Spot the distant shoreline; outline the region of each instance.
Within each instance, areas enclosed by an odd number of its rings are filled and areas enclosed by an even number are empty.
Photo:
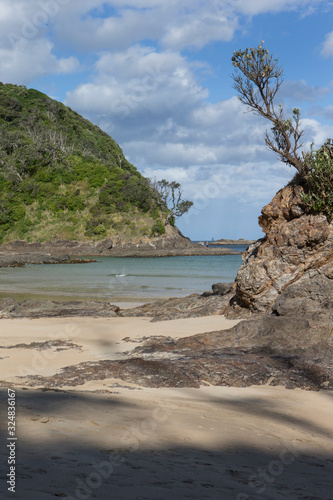
[[[246,240],[241,238],[236,240],[230,239],[222,239],[214,241],[208,241],[206,242],[200,241],[199,244],[205,244],[209,246],[222,245],[249,245],[253,243],[258,240]]]

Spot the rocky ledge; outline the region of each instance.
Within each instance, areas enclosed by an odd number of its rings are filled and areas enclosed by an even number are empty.
[[[78,316],[105,317],[117,317],[120,308],[107,302],[86,301],[84,302],[76,301],[60,302],[48,300],[26,300],[19,302],[12,298],[0,299],[0,319],[29,318],[67,317]]]
[[[12,254],[8,255],[4,254],[0,254],[0,267],[23,267],[27,264],[79,264],[93,262],[97,261],[94,259],[90,259],[74,258],[67,255],[55,256],[50,255],[30,254]]]
[[[183,236],[181,232],[176,228],[167,225],[166,233],[161,236],[154,238],[143,237],[131,242],[122,241],[118,236],[113,240],[108,238],[97,241],[85,241],[55,240],[43,243],[39,242],[30,243],[20,240],[5,244],[0,245],[0,252],[4,255],[28,254],[32,255],[41,254],[46,254],[54,256],[60,256],[64,254],[72,256],[103,256],[126,257],[154,257],[177,256],[202,255],[229,255],[240,254],[241,252],[226,248],[208,248],[193,242],[188,238]]]
[[[146,304],[142,306],[127,309],[123,309],[108,302],[86,301],[76,301],[60,302],[48,300],[25,300],[19,302],[12,298],[8,298],[0,300],[0,319],[21,318],[36,318],[59,317],[81,316],[102,317],[150,317],[153,321],[157,321],[222,314],[230,300],[230,292],[232,284],[222,284],[213,285],[213,292],[206,292],[202,295],[194,294],[184,298],[172,298],[156,302]]]
[[[332,353],[333,343],[332,336],[326,325],[323,329],[311,324],[306,320],[264,316],[259,319],[243,321],[230,330],[213,332],[176,339],[169,337],[153,337],[136,340],[140,345],[127,352],[126,359],[90,361],[68,366],[52,376],[35,376],[25,377],[24,384],[30,386],[41,386],[51,388],[60,388],[64,386],[78,386],[92,380],[104,380],[108,378],[114,378],[148,387],[199,387],[203,385],[246,387],[252,385],[280,385],[290,389],[299,388],[310,390],[333,390],[333,378]]]

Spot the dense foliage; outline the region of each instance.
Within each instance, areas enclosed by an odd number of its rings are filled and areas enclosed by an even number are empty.
[[[120,147],[110,136],[69,108],[39,92],[22,86],[0,84],[0,242],[18,238],[44,240],[56,237],[69,239],[87,237],[99,238],[109,234],[130,231],[132,235],[141,233],[149,235],[153,224],[163,218],[149,183],[125,158]]]
[[[304,165],[301,173],[300,180],[304,190],[302,194],[302,200],[308,212],[321,213],[327,216],[330,222],[333,218],[333,145],[331,140],[328,140],[320,149],[316,150],[311,149],[308,153],[304,155]]]

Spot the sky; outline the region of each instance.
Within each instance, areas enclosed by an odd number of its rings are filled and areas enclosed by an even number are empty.
[[[264,119],[249,113],[239,100],[233,87],[231,58],[235,50],[258,46],[260,42],[277,57],[284,71],[284,81],[276,100],[289,113],[296,106],[301,112],[305,151],[313,143],[318,147],[333,133],[333,0],[121,0],[109,1],[91,0],[0,0],[0,81],[35,88],[64,103],[108,132],[121,146],[127,159],[146,177],[180,182],[184,198],[195,202],[191,210],[176,222],[183,234],[194,240],[228,238],[258,238],[263,235],[257,221],[261,209],[295,175],[295,170],[285,165],[265,146],[264,135],[269,126]]]

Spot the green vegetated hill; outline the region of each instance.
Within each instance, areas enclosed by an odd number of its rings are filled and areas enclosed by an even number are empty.
[[[120,235],[123,240],[160,234],[164,231],[163,218],[148,181],[126,160],[120,147],[110,136],[69,108],[36,90],[9,84],[0,84],[0,243],[21,239],[32,241],[47,241],[53,238],[76,240],[98,239]]]

